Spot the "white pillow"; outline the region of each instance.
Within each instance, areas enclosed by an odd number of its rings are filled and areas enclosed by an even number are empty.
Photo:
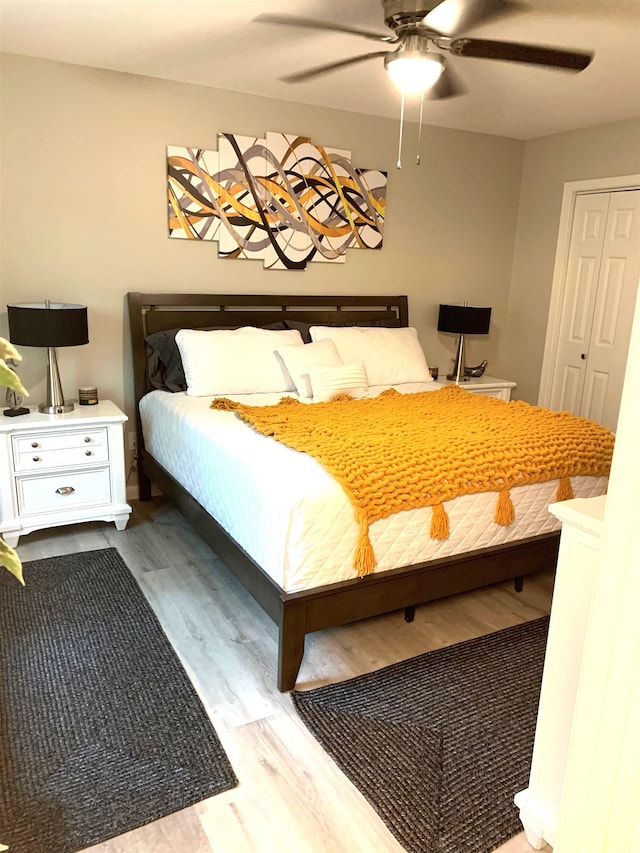
[[[298,346],[290,346],[279,347],[276,352],[282,359],[286,368],[294,383],[300,397],[309,398],[313,396],[309,375],[310,367],[334,367],[342,364],[342,360],[339,355],[333,340],[327,339],[312,343],[306,344],[302,347]]]
[[[310,382],[313,394],[313,402],[325,402],[329,401],[338,394],[347,394],[355,398],[367,397],[368,385],[366,372],[363,362],[337,365],[333,367],[310,367],[309,372]]]
[[[344,363],[360,360],[364,361],[369,386],[392,385],[413,382],[429,382],[433,380],[429,373],[425,356],[419,341],[416,329],[411,327],[394,328],[372,327],[340,327],[314,326],[309,330],[313,342],[328,339],[333,340]]]
[[[182,360],[187,384],[187,395],[195,396],[294,391],[294,384],[275,353],[276,349],[282,345],[304,346],[302,338],[298,330],[269,330],[250,327],[244,327],[234,330],[216,330],[210,331],[181,329],[175,336]]]

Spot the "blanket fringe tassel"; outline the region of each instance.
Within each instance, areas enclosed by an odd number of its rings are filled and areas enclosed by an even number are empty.
[[[442,504],[434,504],[432,508],[432,513],[430,531],[431,538],[439,540],[443,540],[449,538],[449,518],[447,512]]]
[[[515,513],[509,490],[508,489],[504,489],[499,492],[494,519],[495,523],[505,526],[509,526],[514,521]]]
[[[210,409],[225,411],[235,411],[239,404],[226,398],[214,398],[210,405]]]
[[[559,502],[574,499],[573,491],[570,479],[569,477],[564,477],[560,479],[556,492],[555,499]]]
[[[365,512],[360,512],[357,519],[359,524],[359,535],[354,558],[354,566],[359,577],[365,576],[371,573],[375,567],[376,561],[374,551],[369,536],[369,530],[367,517]]]

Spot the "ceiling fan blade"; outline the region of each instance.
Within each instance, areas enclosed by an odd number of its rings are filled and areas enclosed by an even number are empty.
[[[446,65],[437,82],[425,92],[425,100],[441,100],[458,96],[465,94],[467,90],[465,86],[457,73],[452,69],[450,65]]]
[[[253,18],[253,22],[291,26],[306,28],[331,32],[338,32],[360,36],[370,40],[386,42],[395,42],[395,37],[389,34],[386,35],[357,28],[310,19],[300,18],[293,16],[264,13]]]
[[[292,83],[303,82],[336,70],[375,58],[387,55],[391,51],[378,51],[362,55],[351,57],[347,59],[326,64],[279,78],[283,81]]]
[[[540,65],[570,71],[578,72],[584,70],[591,62],[594,54],[581,51],[566,50],[526,44],[467,38],[461,38],[451,42],[448,49],[455,55]]]
[[[424,25],[450,37],[454,37],[484,23],[502,18],[527,8],[528,4],[519,0],[444,0],[423,18]]]

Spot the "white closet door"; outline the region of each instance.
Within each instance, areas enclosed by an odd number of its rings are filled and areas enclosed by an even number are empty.
[[[573,221],[558,346],[549,406],[598,421],[612,430],[616,429],[633,313],[640,274],[640,190],[588,194],[577,197]]]
[[[640,274],[640,191],[611,193],[594,314],[586,363],[586,372],[580,415],[599,422],[612,430],[616,430],[629,343]]]
[[[597,286],[605,234],[610,193],[577,196],[575,207],[570,244],[557,354],[551,393],[550,408],[579,414],[586,370],[586,354],[589,344],[589,338],[596,298]]]

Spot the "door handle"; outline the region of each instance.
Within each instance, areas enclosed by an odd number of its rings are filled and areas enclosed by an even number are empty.
[[[580,357],[581,357],[582,360],[586,360],[587,356],[587,354],[586,353],[582,353]]]
[[[63,486],[65,487],[60,487],[56,489],[56,493],[63,496],[70,495],[75,492],[75,488],[70,486]]]

